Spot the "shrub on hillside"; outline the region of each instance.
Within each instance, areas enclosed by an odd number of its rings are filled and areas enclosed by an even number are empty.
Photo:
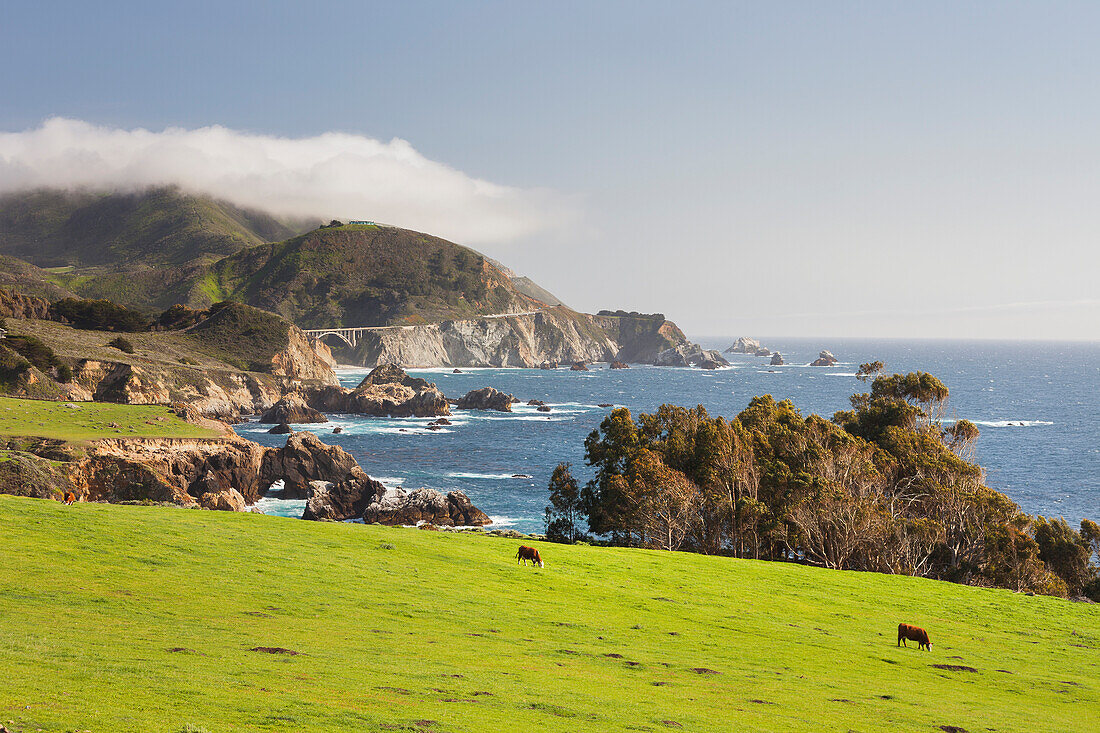
[[[133,354],[135,350],[133,344],[127,339],[123,337],[117,337],[106,344],[106,346],[116,348],[128,354]]]
[[[154,330],[182,330],[194,325],[209,315],[209,311],[192,309],[181,304],[176,304],[161,314],[155,321],[153,326]]]
[[[31,368],[31,364],[17,352],[9,348],[0,341],[0,389],[7,390],[14,386],[22,375]]]
[[[34,366],[42,371],[46,371],[58,365],[59,361],[56,355],[49,346],[36,337],[28,335],[11,335],[4,339],[5,344],[22,356]]]
[[[108,300],[88,300],[73,298],[67,298],[50,305],[50,317],[63,319],[80,329],[133,332],[149,330],[150,322],[145,315]]]

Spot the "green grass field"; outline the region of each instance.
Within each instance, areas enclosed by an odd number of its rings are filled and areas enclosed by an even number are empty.
[[[13,731],[534,731],[690,730],[695,731],[935,731],[950,725],[970,731],[1083,731],[1100,729],[1100,607],[911,578],[662,552],[541,544],[546,568],[516,567],[517,540],[172,508],[60,503],[0,496],[0,721]],[[932,652],[894,646],[898,621],[920,624],[931,632]],[[250,651],[255,647],[286,648],[296,655]]]
[[[0,436],[26,436],[79,442],[103,438],[134,437],[201,438],[219,436],[216,431],[187,422],[176,415],[168,407],[152,405],[131,405],[85,402],[73,403],[0,397]],[[69,403],[76,407],[65,407]]]

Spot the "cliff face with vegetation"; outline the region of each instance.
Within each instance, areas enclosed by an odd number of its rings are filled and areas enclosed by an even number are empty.
[[[189,403],[206,415],[232,420],[268,409],[287,392],[304,387],[337,386],[331,354],[324,344],[309,338],[296,327],[276,317],[244,306],[230,305],[215,312],[187,330],[128,333],[123,337],[133,352],[108,345],[120,335],[115,332],[80,329],[53,321],[30,319],[8,319],[9,338],[0,341],[0,362],[6,354],[11,364],[0,363],[8,380],[1,384],[4,394],[84,401],[90,400],[128,404],[152,404]],[[9,349],[21,338],[30,339],[49,355],[49,363],[32,354],[39,364],[30,363]]]

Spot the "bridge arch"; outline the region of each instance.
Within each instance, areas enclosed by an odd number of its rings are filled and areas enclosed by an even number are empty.
[[[340,331],[334,330],[329,330],[320,333],[312,332],[309,334],[318,340],[322,340],[329,336],[335,336],[344,342],[348,347],[353,347],[357,344],[351,339],[350,339]]]

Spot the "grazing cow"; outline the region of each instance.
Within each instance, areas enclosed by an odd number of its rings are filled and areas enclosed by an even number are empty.
[[[902,645],[907,646],[906,640],[913,640],[918,642],[918,649],[930,650],[930,642],[927,632],[922,628],[901,622],[898,627],[898,645]]]
[[[76,495],[71,491],[64,493],[63,501],[65,505],[72,505],[76,500]]]
[[[537,563],[540,568],[543,567],[543,562],[537,549],[532,547],[524,546],[520,546],[517,552],[517,564],[521,562],[525,565],[527,560],[530,560],[533,564]]]

